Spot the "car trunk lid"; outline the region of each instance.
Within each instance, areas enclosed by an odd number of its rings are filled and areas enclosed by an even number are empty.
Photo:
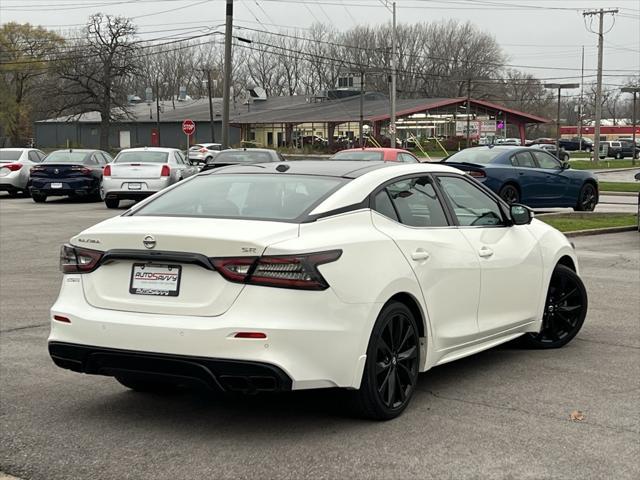
[[[173,218],[142,216],[113,218],[72,238],[73,245],[100,249],[114,255],[107,259],[97,270],[82,276],[84,293],[88,303],[95,307],[116,310],[157,314],[211,316],[221,315],[229,309],[245,285],[227,281],[205,261],[212,257],[259,257],[267,246],[277,242],[298,237],[298,224],[225,219]],[[145,289],[153,290],[141,275],[173,275],[178,292],[149,294]],[[157,259],[148,260],[151,252],[156,255]],[[153,240],[154,248],[148,248]],[[191,255],[191,259],[185,258],[185,254]]]
[[[111,178],[120,179],[126,179],[130,178],[141,179],[159,179],[162,175],[162,168],[167,163],[137,162],[110,163]]]

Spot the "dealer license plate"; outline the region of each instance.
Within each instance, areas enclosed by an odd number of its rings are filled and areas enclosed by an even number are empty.
[[[63,183],[51,183],[51,188],[54,189],[61,189],[63,185],[61,184]]]
[[[141,190],[142,186],[141,183],[128,183],[128,189],[131,190]]]
[[[177,265],[143,264],[141,263],[134,263],[132,269],[129,293],[140,295],[165,296],[178,296],[179,292],[181,272],[181,266]]]

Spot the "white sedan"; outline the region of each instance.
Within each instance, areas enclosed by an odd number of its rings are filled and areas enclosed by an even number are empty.
[[[20,192],[28,195],[28,188],[30,177],[30,167],[37,165],[46,157],[45,153],[37,149],[29,148],[2,148],[0,151],[0,191],[7,191],[10,196],[15,196]]]
[[[334,387],[348,388],[359,411],[370,418],[389,419],[402,413],[415,391],[418,373],[515,339],[535,349],[562,347],[578,333],[587,313],[587,298],[571,243],[559,231],[533,218],[526,206],[509,205],[464,173],[444,165],[361,162],[303,161],[234,166],[202,173],[141,202],[123,215],[104,221],[76,235],[61,251],[62,289],[51,311],[50,355],[58,366],[80,372],[113,376],[124,385],[138,391],[161,390],[195,384],[224,391],[259,392]]]
[[[197,173],[199,169],[186,159],[183,153],[178,149],[158,147],[141,147],[121,150],[111,164],[104,168],[100,192],[101,196],[108,208],[118,208],[121,199],[139,200],[147,197],[181,180]]]

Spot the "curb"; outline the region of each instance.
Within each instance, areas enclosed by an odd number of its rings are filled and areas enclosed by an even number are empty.
[[[617,196],[624,196],[637,197],[640,192],[618,192],[600,191],[599,193],[600,195]]]
[[[593,173],[600,174],[629,171],[636,170],[640,168],[640,164],[634,167],[630,167],[606,169],[597,169],[591,170]]]
[[[617,233],[631,231],[635,231],[639,228],[635,225],[631,226],[611,227],[606,228],[583,230],[563,233],[568,238],[572,237],[576,237],[593,235],[613,233]]]
[[[0,472],[0,480],[21,480],[17,477],[16,477]]]

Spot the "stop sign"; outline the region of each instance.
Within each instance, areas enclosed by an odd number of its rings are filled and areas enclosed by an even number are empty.
[[[187,136],[191,136],[195,132],[196,126],[194,121],[190,119],[187,119],[183,121],[182,126],[182,130]]]

